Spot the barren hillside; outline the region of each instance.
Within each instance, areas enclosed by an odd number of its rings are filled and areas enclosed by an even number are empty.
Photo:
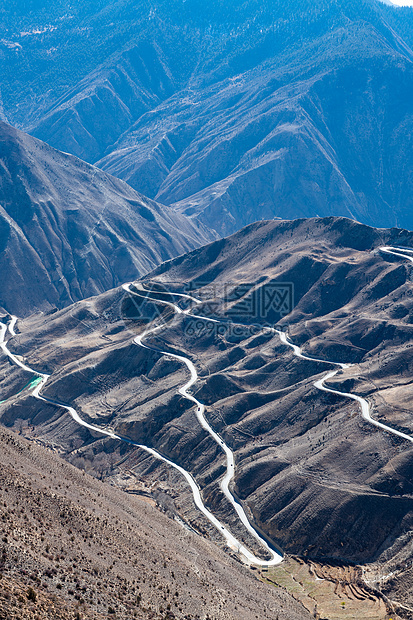
[[[232,490],[240,499],[251,522],[284,550],[310,558],[373,564],[373,583],[377,576],[375,567],[388,562],[389,573],[402,574],[411,558],[413,499],[411,476],[411,437],[411,356],[413,303],[410,260],[381,251],[382,246],[412,246],[412,233],[398,229],[376,230],[339,217],[288,222],[263,222],[249,226],[233,236],[164,264],[128,291],[119,288],[52,314],[34,316],[17,323],[18,332],[7,345],[32,368],[51,375],[41,393],[53,400],[72,405],[86,422],[155,450],[188,471],[200,486],[205,504],[252,552],[266,556],[259,544],[242,525],[234,509],[223,495],[220,484],[226,468],[224,453],[196,417],[195,407],[177,391],[188,381],[188,368],[180,361],[159,351],[186,356],[195,366],[198,378],[191,391],[206,407],[206,418],[235,454],[235,479]],[[78,466],[132,492],[144,492],[191,527],[222,546],[226,545],[216,528],[196,509],[189,486],[178,472],[143,449],[80,426],[63,407],[38,401],[31,395],[36,377],[3,359],[1,373],[3,389],[2,422],[53,447]],[[361,415],[360,404],[346,396],[325,392],[315,385],[336,367],[337,373],[324,386],[361,397],[370,406],[371,417],[402,435],[378,428]],[[286,289],[294,291],[289,308],[274,304],[251,316],[254,299],[263,299],[264,292]],[[133,341],[153,321],[165,320],[164,328],[145,338],[146,350]],[[162,301],[187,307],[189,302],[174,293],[187,293],[199,299],[188,314],[175,312]],[[289,344],[263,326],[276,323],[292,339]],[[293,352],[291,342],[301,346],[304,354],[317,359],[302,359]],[[329,362],[352,364],[342,369]],[[141,301],[144,289],[152,301]],[[209,321],[192,315],[210,316]]]

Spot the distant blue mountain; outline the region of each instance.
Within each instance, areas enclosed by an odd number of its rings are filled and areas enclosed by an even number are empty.
[[[121,1],[95,0],[85,3],[74,0],[68,9],[66,2],[23,2],[13,8],[0,1],[4,30],[0,41],[2,73],[2,115],[11,122],[60,149],[72,153],[103,168],[145,194],[200,220],[223,236],[255,220],[277,217],[344,215],[378,227],[399,226],[413,229],[413,49],[413,9],[387,5],[375,0],[285,0],[235,2],[188,0]]]

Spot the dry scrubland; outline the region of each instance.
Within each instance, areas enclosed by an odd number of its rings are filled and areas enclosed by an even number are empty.
[[[0,618],[4,620],[97,619],[106,618],[133,619],[199,618],[222,619],[287,618],[293,620],[305,620],[310,615],[284,592],[261,584],[251,572],[210,543],[190,532],[146,503],[93,478],[63,461],[51,451],[28,441],[1,427],[0,438],[2,465],[0,472],[0,511],[1,533],[0,560]]]

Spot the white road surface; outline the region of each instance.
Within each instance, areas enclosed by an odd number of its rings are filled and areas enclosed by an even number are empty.
[[[229,488],[230,482],[234,478],[235,470],[234,454],[224,441],[211,427],[205,417],[205,406],[192,395],[189,391],[198,379],[197,370],[191,360],[183,356],[160,350],[142,343],[146,337],[159,331],[164,326],[159,326],[148,330],[142,334],[135,337],[134,341],[137,345],[147,349],[156,351],[181,362],[186,365],[190,373],[190,380],[179,389],[179,393],[196,405],[196,415],[200,424],[218,444],[226,456],[226,473],[220,484],[221,489],[236,511],[241,521],[250,534],[259,541],[271,556],[271,560],[264,562],[253,556],[245,554],[245,547],[241,552],[251,563],[269,566],[282,562],[282,555],[271,549],[267,543],[257,532],[250,523],[242,506],[234,497]],[[131,290],[132,283],[123,285],[124,290],[133,295],[149,300],[147,293],[141,295],[138,290]],[[170,302],[159,300],[154,301],[172,307],[177,314],[188,314],[189,310],[184,311],[178,306]],[[227,538],[227,532],[223,525],[215,519],[214,524]],[[198,318],[207,321],[212,319],[191,315],[192,318]],[[199,300],[185,296],[199,304]],[[219,322],[213,319],[214,322]]]

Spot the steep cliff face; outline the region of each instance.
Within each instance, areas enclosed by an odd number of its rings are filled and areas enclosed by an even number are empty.
[[[199,245],[210,237],[209,233],[186,218],[142,196],[123,182],[72,156],[57,151],[42,142],[12,128],[4,123],[0,123],[0,281],[1,285],[0,304],[10,312],[26,314],[37,309],[49,310],[53,307],[61,307],[110,288],[117,284],[143,274],[161,262]]]

